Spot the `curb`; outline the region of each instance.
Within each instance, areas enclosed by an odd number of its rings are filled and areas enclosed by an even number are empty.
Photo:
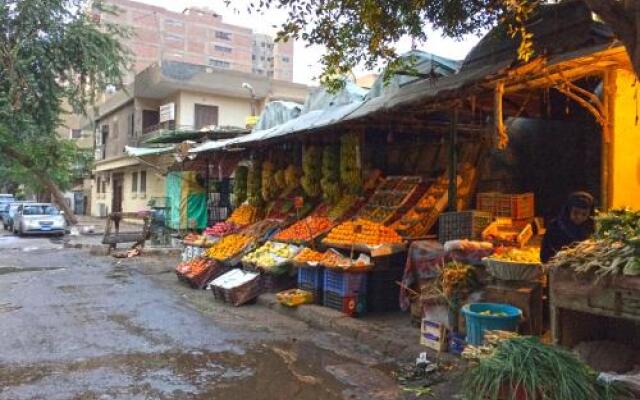
[[[356,318],[348,317],[338,311],[317,305],[309,304],[299,307],[286,307],[279,304],[276,299],[275,294],[263,294],[257,298],[257,304],[268,308],[281,314],[306,323],[311,327],[327,331],[332,331],[354,339],[361,343],[377,350],[386,356],[415,358],[421,352],[428,352],[432,357],[436,352],[430,353],[430,349],[419,344],[419,330],[416,329],[416,336],[411,338],[401,337],[381,328],[374,323],[370,323]]]
[[[108,256],[108,250],[107,246],[103,245],[88,244],[76,243],[64,243],[64,248],[77,249],[88,250],[91,255],[98,256]],[[144,248],[142,256],[178,256],[182,253],[182,249],[170,248]]]

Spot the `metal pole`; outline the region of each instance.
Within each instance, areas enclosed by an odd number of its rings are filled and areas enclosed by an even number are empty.
[[[448,194],[448,209],[451,213],[457,211],[457,135],[458,113],[458,109],[454,108],[451,113],[451,126],[449,134],[448,159],[448,177],[449,181]]]

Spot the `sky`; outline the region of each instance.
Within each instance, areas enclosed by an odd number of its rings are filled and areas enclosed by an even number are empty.
[[[141,2],[158,6],[181,13],[186,7],[208,7],[222,16],[224,22],[250,28],[255,32],[275,35],[277,29],[272,25],[278,25],[286,20],[286,12],[281,10],[269,10],[263,16],[255,13],[250,14],[246,11],[247,5],[253,0],[231,0],[231,4],[228,8],[222,0],[136,0]],[[309,84],[318,84],[314,79],[322,72],[318,61],[323,53],[323,48],[318,46],[308,47],[301,41],[296,41],[294,45],[294,82]],[[440,56],[458,60],[462,60],[480,38],[474,36],[469,36],[460,41],[448,38],[444,38],[437,31],[427,31],[429,40],[417,48]],[[402,53],[411,49],[411,40],[406,38],[398,43],[396,47],[398,52]],[[374,71],[368,71],[363,68],[358,68],[354,73],[358,77]]]

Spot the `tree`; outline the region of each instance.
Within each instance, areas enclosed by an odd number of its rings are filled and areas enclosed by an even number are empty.
[[[402,63],[394,50],[394,44],[405,35],[419,41],[427,40],[426,26],[442,29],[445,36],[459,38],[467,34],[478,34],[502,21],[509,27],[511,35],[520,39],[519,56],[526,61],[531,55],[533,38],[526,30],[524,24],[527,18],[539,4],[540,0],[328,0],[324,1],[308,0],[261,0],[250,5],[247,12],[260,12],[272,7],[287,10],[288,20],[279,27],[278,40],[301,39],[311,45],[324,45],[327,50],[321,59],[324,69],[320,80],[332,87],[340,82],[333,77],[343,76],[359,64],[372,67],[382,60],[389,63],[389,73],[393,73]],[[640,0],[584,0],[588,6],[606,22],[626,47],[634,66],[637,75],[640,71]]]
[[[86,0],[4,0],[0,9],[0,153],[10,168],[27,170],[33,182],[51,193],[54,200],[65,212],[68,222],[74,224],[77,220],[66,204],[59,185],[65,186],[70,178],[71,166],[77,154],[71,145],[56,135],[56,128],[60,125],[64,99],[68,102],[75,113],[84,113],[89,105],[93,104],[108,84],[120,85],[122,72],[126,66],[128,55],[117,38],[128,33],[121,27],[96,22],[86,10]],[[92,5],[106,12],[114,12],[98,2]]]

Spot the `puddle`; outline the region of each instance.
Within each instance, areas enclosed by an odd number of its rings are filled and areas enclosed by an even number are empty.
[[[10,303],[0,303],[0,313],[6,313],[10,312],[15,311],[22,308],[22,306],[14,305]]]
[[[39,396],[50,400],[71,398],[92,399],[116,398],[121,399],[151,398],[156,399],[266,399],[326,400],[341,399],[396,399],[398,394],[389,377],[378,371],[354,364],[338,355],[322,350],[309,342],[265,344],[247,349],[243,354],[231,352],[213,352],[200,350],[151,354],[137,353],[107,356],[54,364],[42,364],[18,367],[0,367],[0,387],[4,388],[0,397],[15,400],[28,399]],[[59,380],[64,376],[64,386]]]
[[[29,272],[48,271],[63,270],[66,268],[60,267],[26,267],[22,268],[14,267],[0,267],[0,275],[10,274],[15,273]]]

